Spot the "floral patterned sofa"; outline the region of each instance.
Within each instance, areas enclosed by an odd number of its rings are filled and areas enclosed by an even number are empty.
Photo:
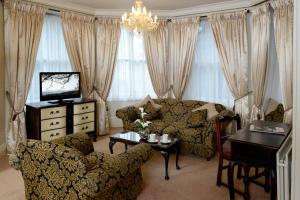
[[[161,99],[153,99],[155,103],[162,106],[160,110],[160,118],[152,121],[149,128],[151,133],[162,134],[167,134],[174,137],[175,136],[180,139],[181,153],[188,153],[192,154],[209,159],[215,154],[215,118],[209,120],[204,122],[201,126],[193,128],[188,127],[187,118],[193,109],[197,108],[207,103],[205,102],[189,100]],[[117,110],[116,115],[118,118],[122,119],[123,123],[123,129],[131,131],[138,131],[136,127],[135,121],[138,117],[135,106],[130,106]],[[231,111],[227,110],[224,106],[219,104],[214,104],[217,111],[221,115],[233,114]]]
[[[19,144],[15,155],[10,155],[10,163],[16,170],[21,170],[25,184],[26,196],[27,199],[60,200],[58,199],[71,200],[84,200],[101,199],[105,200],[109,199],[120,200],[126,199],[131,200],[136,199],[142,188],[141,164],[148,160],[151,154],[151,147],[146,144],[140,144],[119,155],[113,155],[95,152],[90,137],[83,133],[72,135],[50,142],[28,140]]]

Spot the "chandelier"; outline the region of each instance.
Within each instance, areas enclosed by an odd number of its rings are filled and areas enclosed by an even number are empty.
[[[127,28],[132,31],[132,30],[139,35],[140,35],[145,31],[149,31],[155,29],[158,25],[157,17],[156,15],[153,19],[151,12],[147,13],[147,10],[145,6],[143,6],[143,2],[140,0],[136,0],[135,4],[132,8],[132,12],[128,14],[125,12],[122,17],[122,20],[121,25],[125,26]]]

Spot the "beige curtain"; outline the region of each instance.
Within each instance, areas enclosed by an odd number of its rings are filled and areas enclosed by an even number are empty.
[[[168,52],[168,22],[165,20],[161,20],[158,28],[152,31],[144,33],[144,45],[147,62],[152,83],[155,92],[159,98],[165,97],[168,92],[169,87],[168,74],[167,58]]]
[[[270,13],[269,2],[251,10],[252,14],[253,27],[252,28],[252,42],[251,65],[251,69],[253,88],[253,96],[254,100],[251,115],[250,121],[257,120],[259,115],[261,119],[264,119],[264,114],[263,103],[265,92],[267,80],[268,55],[269,48],[270,28]]]
[[[222,68],[223,68],[224,74],[230,89],[232,93],[235,98],[235,110],[241,117],[244,126],[249,121],[248,88],[248,77],[247,75],[248,59],[247,32],[246,27],[246,11],[241,11],[239,12],[230,13],[222,14],[213,14],[208,17],[211,24],[219,54]]]
[[[279,65],[280,82],[283,98],[283,103],[285,111],[284,122],[292,124],[293,95],[293,13],[294,9],[293,0],[275,0],[271,2],[271,4],[274,10],[274,21],[275,37],[276,47]]]
[[[176,99],[181,99],[187,82],[192,64],[193,63],[198,34],[199,29],[200,17],[190,17],[192,18],[172,19],[169,26],[169,37],[170,35],[169,42],[169,66],[173,68],[172,74],[173,92]]]
[[[80,72],[81,76],[81,87],[83,98],[89,98],[93,91],[94,80],[95,74],[95,56],[96,52],[95,47],[96,42],[95,41],[95,17],[91,16],[68,12],[63,11],[61,15],[64,34],[66,45],[72,66],[74,70]]]
[[[30,86],[35,65],[37,52],[40,40],[44,17],[47,10],[46,8],[35,5],[31,5],[30,3],[23,3],[19,1],[5,0],[4,4],[5,12],[5,35],[6,77],[6,84],[8,102],[10,107],[10,112],[7,136],[7,145],[8,151],[13,153],[18,143],[26,138],[26,132],[24,111],[24,107]]]
[[[96,22],[97,33],[96,42],[97,55],[95,79],[95,97],[98,101],[97,105],[99,114],[98,113],[99,134],[103,135],[107,133],[109,126],[108,119],[108,115],[106,107],[106,102],[111,86],[112,78],[116,62],[119,42],[121,32],[120,27],[120,19],[99,18]]]

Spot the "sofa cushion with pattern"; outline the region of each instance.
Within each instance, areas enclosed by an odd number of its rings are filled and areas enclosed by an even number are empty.
[[[149,121],[157,119],[159,119],[160,116],[159,109],[158,110],[156,109],[155,108],[149,100],[144,106],[143,104],[144,112],[147,114],[145,115],[144,116],[144,120]],[[140,119],[142,118],[141,114],[141,110],[138,108],[136,108],[136,110],[137,114]]]
[[[203,123],[206,121],[207,115],[207,109],[203,109],[205,110],[198,110],[194,112],[190,112],[189,117],[188,115],[186,122],[187,120],[187,127],[191,128],[195,128],[200,126],[204,124]]]

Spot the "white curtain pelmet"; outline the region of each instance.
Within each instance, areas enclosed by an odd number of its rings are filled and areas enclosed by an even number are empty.
[[[252,14],[252,21],[253,26],[251,30],[252,36],[252,42],[251,65],[251,69],[253,89],[253,98],[254,100],[251,115],[250,121],[257,120],[259,115],[260,119],[264,119],[264,114],[263,103],[266,90],[267,77],[268,59],[269,52],[270,30],[270,11],[269,4],[267,3],[262,5],[251,10]]]
[[[26,132],[24,111],[24,107],[30,86],[34,70],[44,19],[47,9],[43,7],[31,4],[27,2],[25,3],[19,1],[5,0],[4,2],[5,16],[5,49],[6,65],[5,63],[7,85],[6,88],[7,92],[6,93],[10,107],[7,137],[7,150],[13,154],[18,143],[26,139]]]
[[[152,31],[144,33],[144,41],[145,53],[147,61],[149,71],[153,87],[158,97],[161,98],[165,97],[169,89],[168,70],[167,62],[168,56],[168,22],[161,20],[158,28]]]
[[[294,7],[293,0],[275,0],[270,2],[274,10],[274,20],[275,40],[278,59],[279,65],[279,69],[280,81],[283,99],[283,103],[285,111],[284,118],[284,122],[287,123],[292,124],[292,119],[293,97],[293,23]]]
[[[96,38],[96,63],[95,82],[95,86],[94,97],[97,101],[98,118],[97,121],[99,125],[99,134],[103,135],[109,132],[109,124],[107,108],[106,102],[111,88],[112,79],[114,70],[116,63],[119,43],[121,31],[120,28],[120,19],[101,18],[96,21],[96,31],[97,29]]]
[[[248,46],[247,41],[246,18],[246,11],[241,11],[239,12],[220,14],[213,14],[208,17],[211,23],[214,36],[219,53],[221,63],[227,82],[232,93],[235,98],[235,110],[242,118],[243,126],[249,122],[248,87],[248,78],[247,74],[248,62]]]
[[[181,99],[190,73],[192,64],[193,64],[196,47],[197,42],[200,19],[199,17],[191,17],[193,18],[172,19],[169,25],[169,37],[170,35],[169,44],[169,66],[173,68],[172,71],[172,78],[171,82],[173,83],[173,92],[176,99]]]

